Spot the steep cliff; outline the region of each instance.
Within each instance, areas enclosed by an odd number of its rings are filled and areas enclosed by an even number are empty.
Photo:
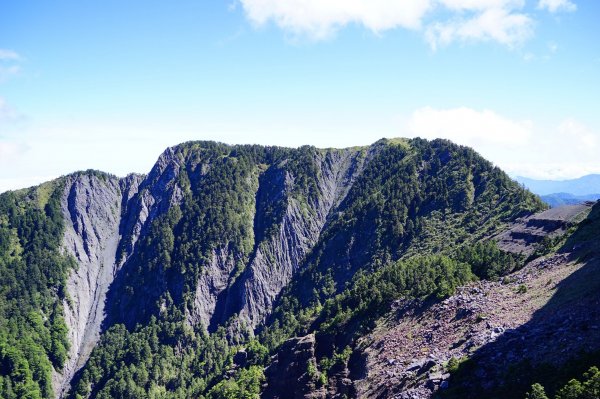
[[[77,265],[67,279],[67,295],[63,303],[65,309],[64,314],[70,345],[69,355],[63,369],[54,373],[53,380],[55,395],[60,397],[67,393],[70,387],[70,382],[76,371],[84,365],[100,336],[103,323],[107,322],[106,302],[109,289],[132,253],[138,240],[150,222],[173,206],[177,206],[181,200],[181,190],[174,181],[179,171],[179,165],[171,149],[167,149],[159,158],[148,177],[132,174],[124,178],[120,178],[99,172],[92,171],[73,174],[61,179],[64,189],[61,199],[61,210],[65,224],[62,242],[63,251],[76,260]]]
[[[275,234],[259,243],[254,253],[253,258],[242,276],[243,287],[235,300],[241,301],[241,307],[237,309],[231,305],[223,320],[235,313],[239,313],[239,317],[253,327],[260,323],[269,312],[275,299],[289,282],[316,243],[330,214],[344,199],[356,178],[362,171],[365,161],[365,153],[361,150],[341,150],[318,153],[313,161],[316,166],[317,189],[315,195],[308,198],[308,202],[302,202],[302,198],[296,198],[289,196],[283,217]],[[279,183],[283,180],[283,186],[268,180],[262,182],[269,189],[278,188],[281,196],[293,190],[294,176],[287,171],[284,176],[280,171]],[[259,222],[263,215],[257,214],[254,219]]]
[[[100,336],[102,322],[105,316],[105,306],[106,294],[119,268],[116,257],[121,236],[120,230],[122,207],[135,191],[142,177],[133,175],[121,180],[113,176],[92,172],[72,175],[64,178],[64,191],[61,198],[61,209],[65,224],[61,247],[76,260],[77,266],[70,274],[67,281],[67,296],[63,302],[70,346],[69,357],[61,373],[55,376],[55,392],[58,397],[68,390],[70,380],[77,369],[84,365]]]

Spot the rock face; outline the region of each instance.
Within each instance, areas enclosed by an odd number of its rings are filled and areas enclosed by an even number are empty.
[[[292,338],[283,344],[269,367],[265,370],[265,374],[268,384],[261,397],[267,399],[324,399],[326,396],[326,391],[323,387],[317,388],[317,382],[319,377],[316,365],[315,352],[315,339],[314,335],[309,335],[302,337]]]
[[[560,236],[565,233],[568,228],[578,221],[589,212],[594,203],[592,201],[577,205],[569,205],[550,209],[534,215],[517,220],[510,229],[498,235],[496,238],[499,248],[505,251],[522,254],[529,256],[534,252],[544,239],[552,239]]]
[[[307,254],[315,245],[331,211],[342,202],[356,177],[364,167],[364,159],[360,158],[358,151],[342,150],[319,155],[315,162],[318,167],[318,194],[315,201],[304,210],[296,199],[290,197],[278,233],[265,241],[256,250],[254,258],[246,270],[241,298],[240,318],[253,327],[259,323],[271,309],[272,304],[276,297],[288,283],[296,272]],[[290,190],[293,185],[293,176],[286,174],[283,190]],[[237,313],[234,309],[230,314]]]
[[[182,190],[177,180],[183,167],[183,162],[175,153],[172,148],[168,148],[158,159],[148,176],[130,181],[126,177],[121,184],[128,189],[122,195],[122,208],[120,224],[120,239],[116,255],[117,273],[107,296],[108,306],[114,307],[113,313],[109,313],[104,321],[104,327],[108,327],[112,324],[118,322],[131,326],[135,325],[138,316],[144,312],[146,306],[145,302],[133,303],[122,296],[122,290],[126,282],[122,279],[127,278],[128,262],[136,253],[136,247],[138,243],[147,233],[149,228],[154,220],[181,203],[183,195]],[[146,287],[151,290],[156,287]]]
[[[271,310],[272,303],[298,270],[307,255],[316,243],[332,210],[342,202],[356,177],[364,167],[365,159],[360,150],[330,150],[316,153],[308,162],[316,167],[317,192],[304,204],[292,194],[298,185],[296,178],[287,167],[287,159],[270,167],[259,176],[254,211],[254,237],[255,247],[242,274],[231,284],[237,257],[225,248],[218,248],[213,251],[210,262],[205,269],[197,284],[191,320],[202,324],[212,330],[235,314],[239,316],[238,321],[255,328]],[[263,223],[265,208],[280,202],[285,203],[285,209],[274,234],[265,235]]]
[[[141,177],[132,175],[121,181],[116,178],[105,175],[87,174],[80,174],[66,178],[65,186],[61,204],[62,211],[65,222],[65,228],[62,245],[65,251],[77,261],[77,267],[68,278],[67,285],[68,296],[64,303],[66,323],[68,327],[68,335],[71,345],[68,360],[62,373],[55,375],[55,393],[58,398],[69,388],[69,382],[76,370],[84,365],[99,337],[104,316],[104,307],[107,291],[117,271],[116,256],[120,238],[121,209],[125,198],[130,197]]]

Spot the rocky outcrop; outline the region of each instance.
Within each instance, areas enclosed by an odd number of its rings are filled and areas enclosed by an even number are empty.
[[[318,387],[318,382],[320,374],[317,370],[315,354],[315,338],[313,334],[305,336],[293,338],[286,341],[274,357],[269,367],[265,369],[265,374],[267,381],[267,385],[261,397],[267,399],[325,399],[327,394],[324,387]]]
[[[201,323],[204,327],[212,329],[219,322],[211,321],[219,300],[223,300],[222,294],[225,293],[231,281],[231,275],[235,267],[235,261],[232,255],[224,248],[219,248],[212,251],[212,256],[209,264],[205,266],[200,277],[197,282],[194,300],[194,306],[188,318],[192,324],[196,324]]]
[[[67,282],[67,296],[64,302],[65,316],[70,344],[69,357],[61,374],[55,373],[54,384],[56,396],[60,397],[69,387],[69,382],[73,375],[85,362],[99,338],[103,319],[106,294],[116,272],[116,256],[120,238],[121,209],[124,195],[130,197],[141,177],[132,174],[122,181],[112,176],[96,173],[82,173],[67,177],[61,203],[65,226],[62,248],[77,261],[77,267],[71,272]]]
[[[119,248],[120,255],[119,266],[123,265],[133,251],[138,240],[145,230],[155,218],[166,212],[172,207],[181,203],[183,195],[182,190],[177,181],[183,162],[175,153],[172,148],[168,148],[161,155],[147,177],[142,180],[135,179],[127,185],[127,178],[123,179],[129,189],[127,194],[123,198],[124,202],[121,226],[122,238]]]
[[[528,256],[534,253],[542,242],[563,235],[570,226],[583,219],[593,206],[594,202],[588,202],[578,205],[569,205],[550,209],[540,213],[519,219],[507,230],[495,237],[498,244],[499,248],[505,251]]]

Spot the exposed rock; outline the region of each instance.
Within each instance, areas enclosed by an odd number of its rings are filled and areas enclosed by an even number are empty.
[[[533,365],[543,363],[560,365],[568,359],[568,354],[576,354],[586,349],[600,347],[600,333],[587,327],[600,319],[600,313],[596,311],[598,302],[594,294],[599,288],[597,274],[600,269],[600,260],[594,259],[579,265],[567,253],[536,260],[511,276],[508,283],[481,281],[459,289],[455,295],[439,303],[423,303],[393,315],[369,337],[359,340],[367,355],[367,378],[354,382],[360,398],[404,397],[431,398],[436,390],[457,384],[446,371],[449,359],[477,358],[478,366],[473,372],[473,381],[492,388],[501,382],[502,375],[510,366],[525,360]],[[457,309],[470,309],[469,315],[458,319],[453,317]],[[525,292],[519,292],[518,287],[524,283],[530,288]],[[414,355],[429,355],[415,360]],[[388,362],[390,358],[396,359],[393,365]],[[421,378],[428,370],[427,379]]]
[[[65,252],[74,257],[77,262],[77,268],[71,272],[67,282],[67,298],[64,302],[65,320],[68,327],[68,337],[71,344],[68,359],[62,372],[53,375],[55,395],[59,397],[69,389],[70,380],[75,372],[84,365],[92,350],[98,340],[104,315],[105,298],[109,286],[113,281],[116,270],[116,255],[120,237],[119,230],[123,196],[131,198],[140,180],[139,176],[131,175],[122,181],[112,176],[86,173],[73,175],[66,178],[61,207],[65,222],[65,228],[62,245]]]
[[[265,370],[265,375],[267,379],[267,385],[262,395],[262,398],[271,399],[325,399],[327,393],[323,387],[317,387],[318,375],[315,356],[315,336],[311,334],[306,336],[293,338],[286,341],[274,357],[271,364]]]
[[[254,220],[255,228],[255,249],[242,274],[237,277],[233,286],[231,281],[236,259],[224,250],[215,252],[211,262],[200,278],[196,289],[195,304],[191,317],[192,322],[202,322],[209,330],[227,320],[233,315],[238,315],[237,322],[253,328],[270,312],[274,300],[299,269],[306,256],[316,244],[328,218],[337,206],[342,202],[365,163],[365,158],[359,149],[317,151],[311,161],[317,168],[318,191],[307,203],[293,195],[296,185],[295,176],[287,169],[287,159],[270,166],[259,178],[259,185],[257,189]],[[278,203],[284,201],[285,209],[274,234],[266,236],[262,230],[263,205]]]
[[[172,206],[180,204],[183,196],[182,190],[177,183],[177,180],[183,161],[175,155],[173,148],[168,148],[161,155],[147,177],[143,179],[127,177],[123,180],[126,186],[131,188],[124,193],[123,198],[124,202],[121,226],[122,239],[119,246],[120,252],[130,255],[133,251],[136,243],[147,227],[155,218],[169,210]],[[119,267],[125,263],[127,256],[123,256],[119,260]]]
[[[537,248],[537,245],[541,243],[546,237],[553,238],[564,234],[568,228],[583,215],[587,214],[593,205],[590,201],[579,205],[569,205],[550,209],[540,213],[517,220],[510,229],[496,236],[499,248],[505,251],[527,255],[531,255]]]

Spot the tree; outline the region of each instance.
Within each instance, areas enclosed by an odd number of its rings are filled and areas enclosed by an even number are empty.
[[[564,387],[557,392],[556,399],[577,399],[581,398],[581,395],[583,391],[583,386],[579,381],[575,379],[571,379]]]
[[[526,395],[526,399],[549,399],[545,392],[544,388],[541,384],[537,383],[536,383],[532,385],[531,389]]]

